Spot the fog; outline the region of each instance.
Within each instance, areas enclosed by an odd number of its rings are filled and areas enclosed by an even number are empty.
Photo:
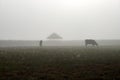
[[[62,36],[65,40],[80,40],[88,38],[97,39],[120,39],[120,0],[0,0],[0,39],[3,40],[35,40],[46,39],[51,33],[55,32]]]

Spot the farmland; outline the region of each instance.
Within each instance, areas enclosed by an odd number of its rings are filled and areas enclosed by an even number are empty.
[[[86,48],[84,47],[77,47],[73,46],[65,47],[52,47],[48,46],[50,47],[1,47],[0,50],[0,80],[115,80],[120,79],[120,48],[119,46],[113,47],[115,46],[103,47],[105,46],[97,48],[93,47]]]

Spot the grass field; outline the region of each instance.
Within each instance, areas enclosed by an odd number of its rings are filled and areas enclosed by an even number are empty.
[[[120,47],[111,47],[90,48],[80,47],[41,47],[43,48],[37,47],[18,47],[4,48],[0,48],[0,80],[116,80],[120,79]]]

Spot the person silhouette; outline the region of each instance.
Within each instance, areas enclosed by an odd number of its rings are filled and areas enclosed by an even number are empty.
[[[43,45],[43,41],[41,39],[39,44],[41,48]]]

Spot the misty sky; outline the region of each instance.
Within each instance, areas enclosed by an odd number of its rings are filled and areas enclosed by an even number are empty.
[[[49,35],[54,32],[58,33],[59,34],[65,39],[70,39],[74,40],[90,38],[95,39],[120,39],[120,0],[0,0],[0,39],[13,40],[36,40],[45,39]]]

